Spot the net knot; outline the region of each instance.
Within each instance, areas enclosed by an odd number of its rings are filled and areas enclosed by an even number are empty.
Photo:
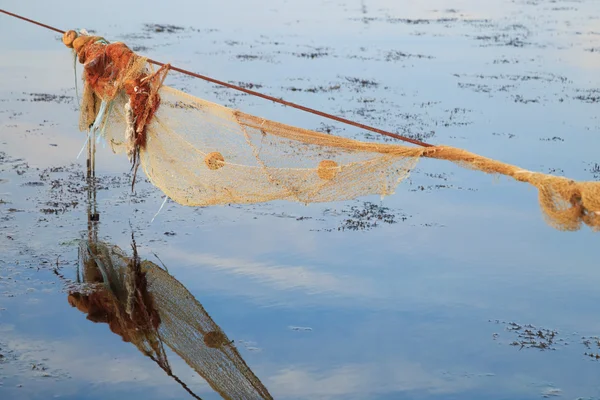
[[[69,48],[73,48],[73,44],[74,40],[78,38],[78,34],[77,32],[73,30],[69,30],[63,34],[62,40],[63,44]]]

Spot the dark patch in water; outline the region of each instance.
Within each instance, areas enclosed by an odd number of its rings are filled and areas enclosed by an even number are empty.
[[[132,40],[152,39],[152,36],[148,33],[130,33],[128,34],[124,34],[117,36],[122,39],[123,39],[128,42],[134,41]]]
[[[584,351],[584,355],[595,361],[600,361],[600,337],[596,336],[591,336],[589,337],[582,337],[582,343],[588,351]]]
[[[532,103],[539,103],[539,100],[537,99],[526,99],[521,95],[515,95],[514,98],[514,102],[517,103],[527,104]]]
[[[48,188],[48,195],[45,201],[40,198],[38,202],[39,212],[46,215],[60,215],[73,210],[84,204],[87,196],[88,183],[80,165],[76,164],[71,164],[66,166],[46,168],[39,173],[40,182],[34,182],[36,186],[46,185]],[[122,189],[131,185],[131,179],[130,174],[125,173],[117,176],[111,175],[105,175],[95,178],[94,184],[98,191],[113,189]],[[128,190],[124,196],[123,201],[129,201],[135,203],[143,202],[144,198],[147,194],[143,191],[135,194],[130,200],[131,195]],[[49,222],[44,217],[37,222]],[[147,178],[142,181],[148,182]]]
[[[580,90],[580,92],[584,93],[573,97],[576,99],[587,103],[600,103],[600,89],[590,89],[588,90]]]
[[[372,123],[385,128],[385,124],[390,120],[395,121],[395,128],[392,132],[415,140],[426,141],[434,137],[436,133],[434,128],[440,126],[463,125],[469,124],[472,122],[459,121],[455,119],[456,116],[453,110],[446,110],[450,115],[438,119],[432,118],[426,111],[424,114],[408,113],[403,113],[391,114],[384,109],[372,107],[362,107],[353,111],[352,114],[359,115],[364,118],[373,121]],[[381,142],[399,143],[397,139],[392,138],[365,132],[361,132],[357,138],[360,140],[371,140]],[[465,112],[470,110],[456,108]]]
[[[496,319],[495,323],[506,325],[505,330],[515,337],[509,344],[520,349],[537,349],[541,351],[550,350],[556,350],[556,346],[568,344],[561,338],[559,338],[559,332],[553,329],[539,328],[529,324],[523,325],[513,322],[502,322]],[[495,333],[493,337],[495,341],[500,335],[499,334]]]
[[[590,166],[589,172],[591,172],[593,176],[596,180],[600,180],[600,164],[598,163],[591,163]]]
[[[528,74],[524,75],[516,74],[504,74],[492,75],[476,74],[472,75],[464,74],[454,74],[454,76],[460,78],[460,77],[481,79],[492,80],[504,80],[520,82],[531,81],[555,82],[566,83],[571,83],[573,82],[566,77],[562,76],[551,73],[540,73],[536,74]]]
[[[263,85],[246,82],[231,82],[231,81],[228,83],[236,84],[236,85],[246,89],[259,89],[263,87]]]
[[[450,18],[446,17],[429,19],[421,18],[422,19],[399,18],[388,17],[384,19],[373,18],[370,20],[378,20],[392,24],[403,24],[412,26],[419,25],[426,25],[437,24],[447,26],[454,23],[458,23],[468,25],[485,25],[490,23],[490,20],[486,19],[474,19],[460,18],[454,17]]]
[[[293,331],[296,331],[309,332],[314,330],[310,327],[294,326],[290,326],[287,328]]]
[[[405,53],[401,51],[389,51],[385,56],[385,61],[397,61],[409,58],[430,59],[434,59],[435,57],[427,55],[419,54],[413,54]]]
[[[300,53],[292,53],[293,55],[297,57],[304,58],[312,59],[325,57],[329,55],[329,53],[325,52],[311,52],[309,53],[304,52]]]
[[[332,85],[327,87],[325,86],[311,87],[307,88],[289,87],[284,90],[295,92],[300,91],[300,92],[317,93],[326,93],[339,90],[341,89],[341,85],[337,84],[339,85]]]
[[[72,102],[73,98],[72,96],[43,93],[22,93],[32,97],[29,99],[19,99],[19,101],[44,102],[65,103]]]
[[[498,320],[490,321],[499,325],[505,325],[505,331],[516,337],[508,343],[511,346],[516,347],[520,350],[527,349],[536,349],[542,351],[550,350],[554,351],[562,347],[569,346],[569,342],[561,337],[558,331],[554,329],[539,328],[529,324],[523,325],[513,322],[506,322]],[[583,355],[595,361],[600,361],[600,337],[596,336],[582,336],[580,340],[585,349]],[[492,337],[495,341],[501,338],[499,333],[493,333]]]
[[[445,127],[458,126],[465,126],[473,123],[470,121],[461,121],[458,119],[473,111],[468,109],[456,107],[456,108],[445,110],[445,113],[448,113],[448,119],[440,122],[436,121],[435,124],[437,126],[441,125]]]
[[[379,86],[379,83],[373,80],[360,78],[350,77],[345,77],[346,80],[354,86],[360,88],[375,88]]]
[[[481,93],[506,92],[515,87],[514,85],[499,85],[493,86],[485,84],[473,83],[467,83],[459,82],[458,85],[461,89],[468,89],[474,91],[472,92]]]
[[[150,50],[150,48],[146,46],[142,45],[133,45],[132,47],[131,45],[131,50],[135,52],[145,52],[149,50]]]
[[[170,34],[175,33],[179,33],[185,31],[184,27],[174,25],[166,24],[161,24],[147,23],[143,25],[143,29],[148,32],[159,33],[168,33]]]
[[[421,191],[430,192],[434,190],[451,189],[458,190],[477,191],[477,189],[471,188],[465,188],[447,184],[437,184],[433,185],[420,185],[415,188],[410,190],[412,192],[416,192]]]
[[[240,55],[236,55],[236,57],[238,60],[245,61],[249,61],[264,60],[265,58],[264,56],[247,54],[238,54]]]
[[[11,112],[10,117],[9,115],[9,120],[13,120],[17,119],[17,117],[23,116],[23,112]],[[9,127],[15,127],[18,125],[9,125],[11,126],[6,126]]]
[[[503,28],[499,32],[487,35],[479,35],[474,37],[475,40],[481,41],[487,43],[483,46],[503,46],[520,48],[527,46],[533,46],[534,44],[526,40],[531,36],[531,31],[523,25],[519,24],[514,24]],[[534,45],[540,47],[542,45]]]
[[[63,214],[71,209],[74,209],[80,203],[76,199],[69,202],[59,201],[49,201],[43,204],[49,207],[40,209],[40,212],[47,214],[55,214],[53,215]]]
[[[347,230],[354,231],[365,231],[370,230],[384,224],[394,224],[400,221],[406,221],[409,217],[401,213],[393,211],[386,207],[369,202],[365,202],[360,206],[352,206],[341,211],[341,214],[346,216],[338,227],[334,229],[324,229],[328,232],[335,231],[343,231]],[[324,212],[325,215],[334,215],[331,209],[326,209]]]
[[[554,175],[558,175],[563,176],[564,174],[564,170],[560,168],[548,168],[548,173]]]
[[[492,135],[497,136],[504,136],[508,138],[508,139],[512,139],[512,138],[516,137],[516,135],[512,133],[503,133],[493,132]]]
[[[502,59],[497,59],[493,60],[493,64],[516,64],[520,63],[520,60],[516,59],[512,59],[500,58]]]
[[[439,173],[435,174],[431,173],[425,173],[425,177],[426,176],[433,179],[439,179],[447,182],[448,176],[446,173]]]
[[[44,347],[36,348],[40,345],[29,344],[33,349],[29,348],[26,352],[19,346],[13,346],[10,342],[6,343],[0,342],[0,370],[3,364],[10,364],[16,367],[20,372],[24,374],[23,378],[32,383],[34,378],[55,378],[53,380],[69,378],[67,374],[60,370],[52,367],[47,364],[47,359],[36,359],[37,350],[43,351]],[[23,384],[17,384],[16,388],[23,388]],[[10,294],[6,297],[14,297],[14,294]],[[0,381],[0,389],[2,385]]]
[[[429,139],[435,136],[435,131],[413,132],[405,130],[401,130],[403,131],[399,131],[395,132],[412,139],[420,141],[425,142]]]
[[[442,23],[455,22],[459,20],[456,18],[433,19],[418,19],[396,18],[387,18],[387,22],[391,23],[395,23],[411,25],[421,25],[435,23]]]
[[[324,133],[333,134],[339,134],[339,133],[344,131],[345,130],[341,128],[336,126],[323,123],[321,123],[319,127],[315,129],[315,131]]]

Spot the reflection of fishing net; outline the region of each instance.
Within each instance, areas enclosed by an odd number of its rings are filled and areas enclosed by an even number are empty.
[[[80,244],[79,254],[80,266],[83,273],[83,281],[89,283],[101,283],[105,284],[89,294],[73,293],[69,295],[69,302],[80,310],[88,314],[88,318],[94,322],[100,322],[107,323],[112,331],[122,337],[124,341],[133,343],[143,353],[157,359],[161,365],[170,370],[160,338],[155,333],[160,322],[160,318],[155,308],[151,297],[145,287],[145,282],[136,258],[127,257],[117,246],[109,246],[99,242],[95,243],[84,241]]]
[[[243,360],[235,347],[225,334],[183,285],[173,278],[165,271],[154,264],[148,262],[144,267],[148,283],[148,290],[153,295],[162,321],[158,331],[163,341],[186,361],[191,367],[202,375],[215,391],[225,398],[232,399],[269,399],[273,398]]]
[[[83,241],[80,247],[80,264],[83,270],[83,280],[89,283],[98,282],[103,284],[91,293],[70,293],[69,300],[70,304],[89,315],[88,319],[109,324],[110,330],[121,336],[125,341],[133,343],[141,352],[152,359],[166,372],[181,384],[188,392],[196,397],[183,382],[172,373],[163,345],[167,346],[180,356],[225,399],[271,399],[270,394],[246,364],[233,344],[189,291],[168,273],[152,262],[138,260],[134,244],[134,257],[128,257],[117,247],[98,242],[94,243]]]
[[[136,166],[139,161],[150,180],[171,198],[180,204],[196,206],[235,203],[253,203],[277,200],[293,200],[305,203],[345,200],[364,195],[393,193],[399,182],[407,176],[420,157],[449,160],[462,166],[490,173],[509,176],[538,187],[540,205],[549,223],[558,229],[577,230],[582,222],[595,229],[600,229],[600,182],[575,182],[569,179],[531,172],[459,149],[445,146],[419,148],[397,145],[361,142],[293,127],[239,112],[161,85],[166,71],[165,67],[153,74],[149,65],[144,67],[145,59],[134,54],[123,43],[105,44],[96,37],[76,37],[74,32],[65,34],[64,43],[74,47],[85,67],[86,94],[82,108],[82,119],[102,131],[115,152],[127,152]]]

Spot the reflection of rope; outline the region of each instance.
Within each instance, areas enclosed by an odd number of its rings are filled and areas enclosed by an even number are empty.
[[[203,400],[197,395],[182,381],[177,376],[173,374],[171,369],[167,367],[164,367],[155,357],[150,354],[147,354],[148,357],[154,361],[171,377],[177,382],[193,397],[199,400]]]
[[[320,111],[281,99],[235,85],[173,66],[169,66],[169,69],[197,78],[255,96],[310,113],[373,132],[403,141],[424,147],[432,147],[432,145],[424,142],[373,127]],[[1,9],[0,12],[22,20],[26,21],[62,34],[66,32],[59,29],[21,16]],[[163,67],[167,64],[147,58],[147,62]]]

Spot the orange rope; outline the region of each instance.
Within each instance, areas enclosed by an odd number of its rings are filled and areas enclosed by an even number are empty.
[[[203,75],[192,72],[178,67],[170,66],[170,69],[190,76],[194,77],[242,92],[300,110],[317,115],[349,125],[390,137],[420,146],[425,147],[433,147],[433,145],[414,139],[383,130],[330,114],[268,95],[238,86]],[[64,35],[65,31],[13,13],[0,9],[0,12],[8,15],[37,25]],[[164,66],[164,63],[150,59],[147,59],[148,62],[159,66]]]

